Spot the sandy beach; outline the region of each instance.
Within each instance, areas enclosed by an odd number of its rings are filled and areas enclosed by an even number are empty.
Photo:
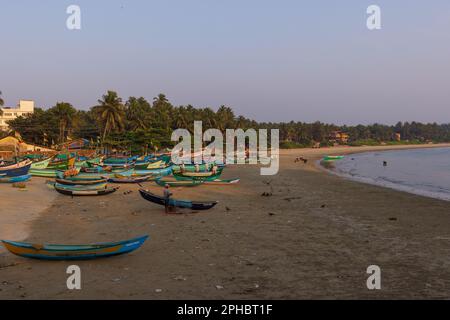
[[[122,185],[118,192],[104,197],[73,198],[60,195],[44,186],[46,179],[33,178],[26,191],[19,191],[8,185],[0,185],[0,237],[34,242],[77,244],[121,240],[149,233],[150,238],[139,250],[127,255],[93,261],[67,262],[50,262],[25,259],[0,250],[0,298],[7,299],[325,299],[448,298],[450,282],[450,202],[433,199],[347,180],[326,172],[315,165],[315,161],[326,154],[345,154],[375,150],[386,150],[436,146],[365,147],[320,149],[280,150],[280,173],[272,177],[260,176],[257,166],[228,166],[224,172],[223,178],[241,178],[236,186],[202,186],[194,188],[173,188],[174,197],[201,200],[218,200],[219,204],[210,211],[179,215],[164,215],[164,209],[141,198],[135,185]],[[73,264],[80,266],[82,274],[82,290],[68,290],[66,286],[66,268]],[[368,265],[379,265],[382,273],[382,290],[369,291],[366,286]],[[144,186],[152,191],[161,193],[163,189],[148,181]],[[300,155],[311,160],[306,164],[293,162]],[[270,197],[260,196],[265,192],[272,192]]]

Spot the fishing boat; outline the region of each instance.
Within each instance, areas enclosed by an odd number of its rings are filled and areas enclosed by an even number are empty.
[[[28,174],[28,175],[19,176],[15,177],[8,177],[0,176],[0,183],[13,183],[24,182],[28,181],[31,177],[32,176]]]
[[[59,186],[55,183],[54,187],[56,191],[64,195],[75,196],[97,196],[106,195],[112,193],[113,193],[119,189],[119,187],[110,188],[106,188],[106,187],[100,190],[89,190],[88,188],[75,190],[75,188],[63,187]]]
[[[94,167],[100,165],[102,161],[102,157],[101,156],[86,160],[84,167],[90,167],[88,168]]]
[[[344,159],[344,156],[339,155],[337,156],[325,156],[323,159],[323,161],[333,161],[340,160]]]
[[[153,175],[149,175],[147,176],[140,176],[136,177],[130,176],[116,177],[108,178],[108,182],[115,183],[125,183],[129,184],[136,183],[141,183],[149,180],[152,176]]]
[[[189,172],[177,173],[173,173],[173,176],[178,180],[186,180],[207,181],[211,181],[219,179],[221,175],[222,170],[219,170],[218,173],[214,174],[213,172]]]
[[[31,165],[32,162],[27,159],[18,163],[12,164],[6,166],[0,167],[0,174],[4,174],[6,178],[7,177],[16,177],[21,176],[28,175]]]
[[[12,253],[19,256],[29,258],[47,260],[83,260],[106,257],[129,253],[141,247],[148,237],[146,234],[145,236],[117,242],[103,243],[84,245],[63,245],[41,244],[35,244],[3,240],[1,240],[6,249]]]
[[[30,170],[37,169],[46,169],[51,161],[52,159],[52,157],[51,157],[44,160],[36,162],[33,162],[31,165]]]
[[[93,185],[78,185],[76,184],[72,185],[68,185],[60,184],[56,182],[52,181],[47,181],[47,185],[51,188],[58,187],[58,188],[72,191],[90,191],[103,190],[107,189],[107,184],[106,182]]]
[[[58,170],[54,169],[30,169],[29,174],[35,177],[56,178],[58,174]]]
[[[47,169],[66,170],[72,167],[74,167],[76,159],[75,157],[62,158],[56,157],[48,164]]]
[[[186,171],[174,172],[174,174],[183,175],[181,176],[190,177],[209,177],[215,175],[219,175],[222,173],[223,169],[224,168],[218,168],[216,171],[216,172],[208,170],[209,171]]]
[[[148,170],[165,168],[167,166],[165,162],[162,160],[158,160],[160,161],[152,162],[136,163],[134,167],[135,170]]]
[[[155,182],[160,186],[164,187],[167,185],[169,185],[171,187],[192,187],[199,186],[205,183],[203,182],[205,181],[186,180],[184,181],[172,180],[156,179]]]
[[[95,185],[102,184],[107,182],[107,179],[91,180],[79,180],[61,179],[57,178],[55,179],[56,183],[63,185],[82,185],[86,186],[91,185]]]
[[[173,165],[172,171],[177,173],[182,171],[187,172],[196,172],[198,168],[199,173],[200,172],[205,172],[209,171],[213,168],[214,164],[215,163],[206,163],[202,164],[199,164],[198,167],[194,164],[185,164],[184,166],[180,165]],[[217,165],[218,169],[222,169],[225,165]]]
[[[128,167],[134,164],[134,158],[124,157],[110,157],[103,160],[103,164],[108,166],[117,167],[115,166],[124,167]]]
[[[204,202],[185,200],[180,200],[169,198],[169,205],[174,207],[183,208],[188,208],[194,210],[207,210],[213,208],[218,202],[216,201]],[[162,197],[154,194],[144,189],[140,189],[139,191],[141,195],[145,200],[161,205],[165,206],[165,199]]]
[[[82,181],[101,180],[106,178],[104,177],[109,177],[115,175],[112,173],[104,173],[100,174],[96,173],[79,173],[75,175],[69,176],[64,176],[64,172],[62,171],[58,171],[57,176],[57,178],[62,179],[64,179],[72,181]]]
[[[172,166],[170,165],[168,166],[160,169],[142,170],[138,170],[134,169],[126,171],[120,173],[121,176],[145,176],[152,175],[156,178],[166,176],[172,174]]]

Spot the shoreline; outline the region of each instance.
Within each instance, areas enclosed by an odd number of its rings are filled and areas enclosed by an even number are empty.
[[[315,162],[316,167],[325,172],[334,175],[338,177],[357,182],[381,187],[392,190],[394,190],[411,194],[444,201],[450,201],[450,195],[444,194],[440,194],[424,190],[422,190],[396,183],[392,183],[386,182],[381,183],[373,180],[373,179],[360,176],[354,176],[348,173],[340,172],[335,167],[328,168],[321,164],[321,159],[317,159]],[[402,151],[422,149],[427,149],[434,148],[432,149],[450,148],[450,144],[438,144],[431,147],[423,148],[418,147],[408,148],[402,148],[400,149],[394,148],[379,150],[357,150],[357,152],[353,152],[345,154],[347,156],[365,153],[374,153],[381,152],[398,151]]]

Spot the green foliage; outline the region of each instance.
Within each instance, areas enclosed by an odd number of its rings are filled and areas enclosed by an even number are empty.
[[[38,145],[51,146],[69,139],[84,138],[110,148],[138,153],[149,150],[160,150],[174,145],[170,138],[173,130],[183,128],[193,133],[194,121],[202,121],[204,131],[213,128],[222,130],[239,128],[246,130],[250,128],[259,129],[274,129],[279,129],[281,148],[293,148],[310,147],[318,143],[322,146],[331,146],[330,137],[333,131],[342,131],[350,135],[349,144],[354,146],[367,145],[420,143],[435,142],[450,142],[450,124],[425,124],[414,122],[398,123],[394,126],[376,124],[370,125],[340,126],[318,122],[310,123],[299,122],[279,123],[266,122],[260,123],[241,116],[236,116],[230,107],[220,106],[216,112],[209,107],[196,108],[191,105],[174,107],[164,94],[159,94],[151,103],[142,97],[131,97],[124,103],[116,92],[109,91],[98,100],[98,104],[87,111],[77,110],[68,103],[62,102],[47,110],[36,108],[34,113],[8,122],[11,129],[19,132],[26,141]],[[401,135],[401,141],[396,141],[396,133]]]

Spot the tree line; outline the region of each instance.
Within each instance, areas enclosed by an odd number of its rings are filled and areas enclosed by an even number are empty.
[[[154,151],[175,145],[171,140],[172,131],[178,128],[184,128],[193,133],[194,120],[202,121],[204,130],[216,128],[224,132],[227,129],[279,129],[281,147],[310,147],[317,144],[330,145],[330,136],[335,130],[347,133],[350,137],[348,143],[354,145],[388,143],[398,143],[396,133],[400,134],[403,142],[417,143],[434,142],[450,142],[450,124],[424,124],[416,122],[400,122],[393,126],[378,124],[350,126],[340,126],[318,122],[308,123],[292,121],[288,123],[257,122],[242,116],[237,116],[230,107],[221,105],[216,112],[209,107],[197,108],[191,105],[173,106],[164,94],[160,94],[150,102],[142,97],[131,97],[124,101],[115,91],[109,91],[89,110],[78,110],[68,102],[59,102],[47,110],[36,108],[34,113],[14,119],[8,122],[10,129],[19,133],[26,142],[49,147],[64,143],[70,139],[84,138],[89,140],[94,145],[138,152],[144,147]]]

